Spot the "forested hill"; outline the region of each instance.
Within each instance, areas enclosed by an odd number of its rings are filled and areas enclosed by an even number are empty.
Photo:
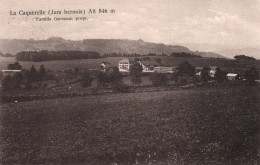
[[[52,37],[46,40],[37,40],[31,39],[27,40],[21,39],[0,39],[0,52],[6,53],[10,53],[14,54],[23,51],[38,51],[42,50],[57,51],[70,50],[85,51],[94,51],[100,53],[101,55],[106,54],[113,53],[132,54],[136,53],[137,54],[146,55],[150,53],[159,55],[164,54],[170,55],[172,53],[184,52],[187,53],[194,53],[203,57],[213,57],[222,58],[224,57],[216,53],[204,52],[194,52],[190,51],[187,47],[176,45],[169,45],[154,43],[146,42],[142,40],[137,40],[115,39],[94,39],[76,40],[78,41],[70,40],[66,40],[62,38],[58,37]]]

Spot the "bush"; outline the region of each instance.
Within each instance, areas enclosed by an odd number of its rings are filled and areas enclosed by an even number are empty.
[[[204,67],[203,66],[203,71],[202,69],[200,77],[202,82],[207,83],[207,80],[208,82],[211,78],[209,74],[210,68]]]
[[[91,86],[93,79],[87,71],[86,74],[85,72],[82,78],[82,81],[80,82],[80,86],[85,88]]]
[[[140,84],[142,82],[141,78],[141,74],[143,69],[141,65],[137,62],[136,62],[130,67],[130,71],[131,79],[132,83],[136,85]]]
[[[245,71],[244,75],[246,80],[250,83],[256,82],[255,81],[258,77],[258,73],[255,67],[251,67],[249,70]]]
[[[20,62],[16,62],[12,64],[9,64],[7,67],[7,69],[12,70],[21,70],[22,68],[22,66],[18,63]]]
[[[108,75],[102,72],[100,72],[97,76],[98,87],[101,88],[106,88],[110,82],[109,77]]]
[[[216,72],[214,76],[214,77],[216,81],[221,83],[222,82],[225,80],[226,80],[227,76],[226,78],[227,72],[223,71],[218,67],[216,70]]]
[[[153,74],[150,78],[151,79],[154,86],[159,86],[166,85],[169,79],[168,78],[166,74],[158,73]]]
[[[125,93],[129,92],[130,87],[129,86],[125,84],[120,82],[121,83],[116,83],[112,84],[112,91],[116,93]]]

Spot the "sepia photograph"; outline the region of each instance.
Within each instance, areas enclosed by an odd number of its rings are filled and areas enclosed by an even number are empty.
[[[0,165],[149,165],[260,165],[260,19],[260,0],[106,0],[0,0]]]

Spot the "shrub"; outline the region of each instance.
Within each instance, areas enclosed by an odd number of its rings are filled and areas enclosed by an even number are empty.
[[[85,88],[91,86],[93,79],[88,72],[85,72],[83,75],[81,83],[80,81],[80,86]]]
[[[169,79],[168,78],[166,74],[158,73],[153,74],[150,78],[151,79],[154,86],[159,86],[166,85]]]
[[[141,83],[142,82],[141,78],[141,74],[143,69],[141,65],[137,62],[135,62],[130,68],[131,80],[133,84],[137,85]]]
[[[112,91],[116,93],[125,93],[129,92],[130,87],[127,85],[121,82],[120,83],[116,83],[112,84]]]
[[[215,80],[218,82],[224,82],[222,81],[226,80],[226,75],[228,74],[224,71],[223,71],[218,67],[217,69],[216,67],[216,72],[214,76]]]
[[[251,67],[249,70],[245,71],[244,75],[246,80],[251,83],[253,83],[258,77],[258,72],[255,67]]]

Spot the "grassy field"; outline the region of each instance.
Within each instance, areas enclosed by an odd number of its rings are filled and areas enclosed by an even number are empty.
[[[1,108],[1,150],[2,164],[37,164],[41,163],[50,164],[110,164],[114,163],[125,164],[133,164],[137,162],[144,164],[227,164],[257,164],[257,134],[259,130],[259,87],[238,86],[240,87],[221,87],[217,89],[204,87],[196,89],[156,92],[117,94],[35,101],[20,103],[3,104]]]
[[[151,56],[150,59],[161,58],[162,60],[162,64],[166,65],[167,66],[176,66],[176,67],[182,62],[186,60],[196,67],[199,66],[218,66],[229,71],[244,70],[251,66],[256,66],[260,71],[260,60],[258,60],[254,63],[246,61],[245,62],[241,61],[236,61],[228,59],[224,59],[196,58],[192,58],[188,59],[184,58],[169,57],[165,56]],[[39,68],[42,63],[45,67],[47,69],[55,71],[59,69],[61,70],[70,69],[76,67],[78,67],[90,69],[99,69],[100,65],[103,61],[107,61],[111,63],[113,67],[114,66],[118,66],[118,61],[128,57],[108,57],[110,58],[92,59],[86,59],[64,60],[53,61],[39,62],[34,62],[20,61],[19,63],[25,68],[29,69],[33,65],[37,68]],[[0,69],[6,69],[7,65],[11,63],[15,62],[15,58],[8,58],[0,57]],[[133,59],[136,57],[132,57],[129,59]]]

